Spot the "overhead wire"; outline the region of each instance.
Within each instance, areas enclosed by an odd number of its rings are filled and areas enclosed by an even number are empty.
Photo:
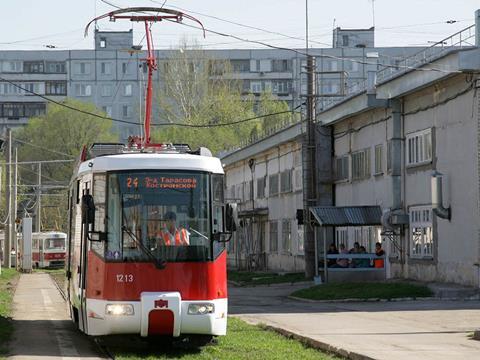
[[[210,15],[183,8],[178,6],[172,5],[170,3],[169,7],[177,9],[198,15],[217,20],[238,26],[267,33],[281,36],[290,39],[305,41],[305,38],[292,36],[275,31],[273,31],[254,26],[244,24],[215,16]],[[318,44],[330,46],[331,44],[315,41],[310,41]],[[153,0],[149,1],[153,3],[160,4],[160,2]]]

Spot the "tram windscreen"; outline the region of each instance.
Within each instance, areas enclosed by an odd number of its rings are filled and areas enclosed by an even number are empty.
[[[65,250],[65,239],[63,238],[48,238],[46,239],[45,240],[45,249],[48,250]]]
[[[128,172],[110,173],[108,179],[107,228],[107,244],[105,255],[107,260],[127,262],[132,261],[206,261],[209,257],[211,243],[210,239],[209,178],[207,174],[195,172],[136,172]]]

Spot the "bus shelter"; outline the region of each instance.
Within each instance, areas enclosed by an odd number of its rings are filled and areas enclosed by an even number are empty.
[[[361,269],[349,268],[342,269],[340,268],[333,269],[328,267],[328,261],[327,256],[331,258],[380,259],[384,259],[384,257],[380,258],[371,254],[359,255],[361,254],[327,255],[328,244],[328,229],[338,227],[353,227],[376,226],[381,226],[382,211],[380,206],[318,206],[316,207],[310,207],[310,211],[313,216],[313,224],[316,228],[314,232],[315,236],[315,246],[316,276],[319,277],[319,266],[320,260],[323,256],[323,264],[324,282],[329,282],[329,272],[333,280],[341,281],[354,279],[361,280],[372,280],[385,279],[385,265],[382,269],[368,268]],[[319,231],[322,234],[321,241],[317,241]],[[351,276],[355,273],[361,276]]]

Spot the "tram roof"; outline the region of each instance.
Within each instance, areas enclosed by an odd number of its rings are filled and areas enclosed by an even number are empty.
[[[220,174],[224,172],[219,158],[198,155],[194,155],[182,153],[133,153],[125,154],[120,154],[101,156],[82,162],[79,167],[78,174],[82,174],[90,172],[99,172],[129,170],[183,170],[202,171]]]

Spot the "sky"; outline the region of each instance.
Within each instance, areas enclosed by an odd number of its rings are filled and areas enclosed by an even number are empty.
[[[96,16],[106,13],[115,9],[106,2],[122,7],[145,6],[164,7],[183,11],[199,19],[206,28],[246,39],[261,41],[277,46],[292,48],[305,48],[305,6],[308,1],[309,35],[310,47],[331,47],[333,27],[352,28],[368,28],[375,24],[375,46],[425,46],[441,40],[474,23],[474,11],[480,8],[480,0],[336,0],[332,1],[318,0],[166,0],[20,0],[0,0],[0,50],[48,50],[52,45],[57,49],[93,49],[92,31],[86,39],[83,34],[84,26]],[[155,48],[175,48],[182,40],[200,47],[211,49],[233,48],[262,48],[262,46],[208,33],[205,39],[200,31],[181,25],[162,22],[153,26]],[[126,20],[112,23],[106,19],[98,23],[99,30],[130,30],[133,25],[135,45],[143,43],[144,30],[140,24],[133,24]],[[218,20],[225,20],[257,28],[253,29]],[[450,20],[457,21],[449,25]]]

